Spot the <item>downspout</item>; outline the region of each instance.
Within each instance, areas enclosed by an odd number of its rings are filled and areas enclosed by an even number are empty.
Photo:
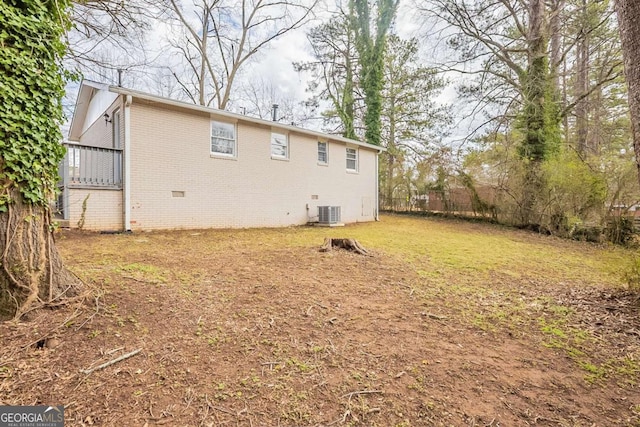
[[[382,152],[382,150],[378,150],[376,155],[375,166],[375,213],[374,217],[375,221],[379,221],[379,157]]]
[[[61,210],[62,208],[63,220],[69,221],[70,215],[69,176],[69,158],[70,160],[69,148],[70,147],[66,146],[66,153],[63,160],[62,170],[62,179],[63,183],[62,188],[62,201],[63,199]]]
[[[130,161],[131,145],[131,131],[130,108],[132,101],[132,95],[126,95],[124,106],[124,154],[123,158],[124,164],[124,229],[127,233],[131,231],[131,167]]]

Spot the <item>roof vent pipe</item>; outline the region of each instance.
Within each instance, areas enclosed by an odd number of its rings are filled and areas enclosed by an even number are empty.
[[[121,69],[119,69],[117,70],[118,74],[118,87],[122,87],[122,76],[123,70]]]
[[[277,112],[279,105],[277,104],[273,104],[272,107],[272,119],[275,123],[276,122],[278,121],[277,116]]]

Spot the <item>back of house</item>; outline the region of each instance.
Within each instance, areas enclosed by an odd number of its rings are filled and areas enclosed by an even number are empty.
[[[378,156],[380,148],[362,142],[302,129],[297,127],[172,100],[136,91],[84,81],[81,86],[67,144],[67,155],[61,166],[61,190],[58,205],[62,218],[69,226],[95,230],[137,230],[194,228],[279,227],[320,221],[350,223],[376,220],[378,213]]]

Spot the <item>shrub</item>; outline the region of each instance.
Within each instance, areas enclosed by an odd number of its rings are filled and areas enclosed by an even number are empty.
[[[623,275],[623,279],[628,285],[630,289],[636,290],[640,290],[640,257],[636,256],[633,260],[631,266],[624,271]]]
[[[622,216],[610,216],[607,221],[607,225],[605,229],[605,236],[607,240],[615,244],[629,246],[634,240],[635,231],[633,218]]]

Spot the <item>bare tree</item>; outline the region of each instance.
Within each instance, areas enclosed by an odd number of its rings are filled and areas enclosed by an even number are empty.
[[[275,104],[275,120],[287,124],[298,124],[304,120],[304,115],[301,113],[304,109],[296,99],[284,89],[278,87],[264,78],[256,78],[245,84],[238,90],[238,94],[235,98],[231,109],[242,114],[256,117],[267,120],[273,120]]]
[[[499,128],[512,123],[516,112],[522,108],[527,67],[532,58],[531,42],[536,39],[530,32],[538,27],[532,25],[532,7],[536,2],[529,0],[430,0],[420,3],[423,11],[447,26],[445,38],[447,46],[458,52],[458,56],[441,63],[442,70],[457,72],[464,76],[465,81],[459,88],[460,94],[468,101],[476,101],[472,114],[493,111],[485,122],[494,124]],[[565,89],[569,82],[574,80],[577,68],[572,68],[572,64],[577,58],[576,46],[586,37],[592,37],[595,31],[610,24],[609,15],[606,5],[597,7],[605,9],[585,17],[581,0],[550,0],[543,3],[543,7],[534,9],[543,14],[536,22],[540,22],[545,41],[550,83],[555,91]],[[591,76],[586,92],[574,96],[575,90],[558,100],[561,109],[559,113],[562,118],[574,114],[576,106],[581,100],[597,90],[616,80],[619,76],[619,63],[614,55],[609,55],[608,62],[601,64],[603,71]],[[588,5],[591,9],[599,1],[587,0]],[[600,38],[597,43],[601,45],[611,43]],[[584,55],[586,59],[590,54],[591,50]]]
[[[306,72],[310,73],[307,90],[312,96],[308,102],[315,107],[319,106],[321,102],[330,102],[330,108],[323,112],[324,124],[329,133],[339,133],[346,137],[355,139],[362,134],[363,122],[362,117],[364,109],[364,96],[361,92],[359,82],[360,67],[355,42],[355,34],[352,24],[352,11],[339,8],[328,21],[312,29],[306,34],[308,39],[314,59],[308,62],[293,63],[295,68],[298,72]]]
[[[159,15],[160,11],[151,0],[130,0],[125,2],[120,0],[77,0],[73,2],[71,11],[72,29],[67,35],[70,47],[67,57],[67,68],[76,70],[93,78],[108,81],[114,81],[115,71],[121,69],[141,68],[151,62],[147,55],[145,35],[150,27],[150,23]]]
[[[451,69],[470,64],[481,65],[473,71],[459,70],[479,76],[472,84],[462,88],[462,94],[478,99],[479,108],[492,104],[505,108],[501,114],[511,114],[518,120],[508,122],[511,127],[516,122],[522,133],[522,140],[519,149],[520,156],[527,168],[522,197],[519,201],[521,222],[526,225],[533,220],[532,211],[541,188],[540,165],[558,145],[559,117],[555,94],[554,80],[549,65],[549,26],[548,11],[543,0],[516,1],[504,0],[436,0],[425,3],[425,9],[448,24],[456,32],[448,44],[460,52],[460,62],[452,64]],[[491,120],[500,120],[500,114]]]
[[[480,127],[494,123],[493,134],[508,133],[518,129],[521,143],[518,151],[525,170],[522,193],[518,201],[522,223],[539,220],[532,217],[537,196],[543,185],[539,171],[542,163],[559,150],[562,137],[561,124],[565,118],[565,142],[569,142],[569,125],[577,122],[577,138],[585,148],[588,142],[588,121],[592,111],[589,97],[615,81],[619,75],[619,64],[614,55],[599,55],[598,71],[594,69],[591,58],[595,51],[605,45],[604,36],[597,39],[596,34],[608,25],[610,10],[591,0],[431,0],[423,2],[423,9],[446,25],[449,37],[446,44],[458,52],[457,58],[442,67],[446,70],[459,72],[468,77],[458,90],[461,95],[475,104],[471,114],[479,114],[484,120]]]
[[[306,23],[310,17],[313,9],[318,0],[312,0],[307,4],[285,0],[195,0],[193,7],[188,7],[176,0],[166,0],[166,4],[180,30],[179,34],[171,40],[171,46],[182,58],[183,68],[174,67],[174,76],[188,98],[194,103],[226,109],[230,101],[235,81],[243,67],[250,59],[263,50],[272,42]]]
[[[380,186],[383,192],[385,203],[390,206],[394,198],[398,197],[396,190],[407,183],[412,183],[415,167],[426,158],[431,159],[438,148],[438,144],[451,112],[447,106],[438,105],[435,99],[445,85],[445,81],[436,74],[435,70],[419,65],[417,39],[404,40],[392,33],[388,39],[388,46],[384,61],[384,85],[382,91],[382,112],[381,143],[388,150],[381,155],[380,170]],[[411,191],[406,191],[405,196],[411,195]]]

